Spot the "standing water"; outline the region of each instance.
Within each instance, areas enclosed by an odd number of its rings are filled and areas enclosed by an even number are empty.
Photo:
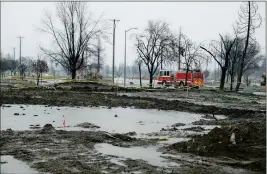
[[[146,110],[144,109],[118,108],[109,109],[102,107],[89,108],[85,107],[47,107],[39,105],[9,105],[12,107],[1,107],[1,129],[4,130],[10,128],[13,130],[28,130],[30,126],[39,124],[41,127],[48,123],[53,125],[55,127],[61,127],[64,120],[66,124],[66,130],[80,130],[83,128],[73,127],[80,123],[87,122],[100,126],[100,130],[109,132],[124,133],[134,131],[138,134],[143,133],[157,132],[166,126],[170,126],[176,123],[183,123],[189,126],[191,122],[201,119],[201,115],[183,112],[171,111]]]

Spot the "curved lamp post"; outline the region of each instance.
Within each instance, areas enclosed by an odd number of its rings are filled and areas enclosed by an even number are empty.
[[[126,85],[126,35],[128,31],[135,29],[138,29],[136,28],[131,28],[127,30],[125,30],[125,50],[124,63],[124,88]]]

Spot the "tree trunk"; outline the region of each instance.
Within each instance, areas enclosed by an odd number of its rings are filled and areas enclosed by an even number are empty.
[[[250,0],[248,3],[249,10],[248,8],[249,11],[247,12],[249,13],[248,16],[248,28],[247,33],[245,46],[241,60],[241,64],[239,65],[241,65],[239,71],[237,80],[237,84],[236,87],[235,92],[238,92],[241,82],[243,73],[244,61],[246,54],[249,41],[250,34],[251,20],[251,13]]]
[[[142,87],[142,80],[141,77],[142,79],[141,70],[141,65],[139,65],[139,70],[140,82],[140,87]]]
[[[37,77],[37,86],[39,86],[39,84],[40,74],[38,74]]]
[[[226,83],[229,83],[229,75],[230,77],[229,73],[225,73],[227,74],[226,77]]]
[[[225,79],[226,75],[227,69],[226,67],[222,67],[221,70],[221,75],[220,86],[220,90],[224,90]]]
[[[100,50],[98,48],[98,53],[97,66],[97,71],[99,74],[100,70]]]
[[[186,77],[185,82],[185,86],[187,86],[188,75],[189,69],[187,67],[186,72]]]
[[[231,74],[230,79],[230,88],[231,92],[233,89],[234,77],[235,77],[234,74]]]
[[[40,73],[40,78],[42,84],[42,73]]]
[[[72,80],[75,80],[76,76],[76,70],[72,70],[71,74],[72,78]]]
[[[150,78],[149,83],[149,87],[152,88],[153,78],[153,73],[151,71],[149,74]]]

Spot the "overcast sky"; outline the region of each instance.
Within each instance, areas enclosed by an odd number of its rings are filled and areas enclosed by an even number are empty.
[[[200,43],[204,41],[208,41],[219,38],[219,33],[223,34],[232,33],[232,26],[238,18],[238,12],[241,2],[154,2],[88,2],[89,8],[96,20],[103,12],[105,20],[115,18],[121,21],[117,23],[116,32],[116,44],[115,59],[116,65],[124,62],[124,31],[132,27],[136,27],[139,29],[130,31],[127,38],[127,64],[131,64],[137,56],[134,47],[134,37],[130,37],[131,33],[137,33],[142,32],[147,25],[148,20],[164,20],[169,23],[172,30],[178,33],[181,26],[184,33],[195,42]],[[19,52],[19,41],[17,36],[23,36],[22,51],[22,56],[36,57],[40,52],[38,44],[41,44],[52,47],[52,40],[45,34],[36,29],[42,26],[41,23],[45,9],[50,11],[55,15],[55,2],[1,2],[1,49],[4,54],[10,53],[13,56],[13,51],[12,47],[16,47],[16,58],[18,58]],[[259,12],[263,18],[262,26],[256,30],[256,38],[262,47],[265,54],[265,2],[258,2]],[[106,63],[111,65],[112,61],[112,46],[109,44],[105,44],[106,48]],[[112,34],[112,27],[110,30]]]

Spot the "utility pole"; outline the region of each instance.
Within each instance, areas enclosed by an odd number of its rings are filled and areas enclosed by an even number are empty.
[[[13,47],[13,57],[15,61],[15,49],[17,48]]]
[[[126,85],[126,35],[128,31],[135,29],[138,29],[136,28],[131,28],[127,30],[125,30],[125,51],[124,64],[124,88]]]
[[[23,80],[23,76],[21,66],[21,46],[22,38],[24,37],[19,36],[18,37],[20,41],[20,60],[19,58],[20,64],[20,75]]]
[[[112,69],[113,67],[112,72],[112,81],[114,85],[114,77],[115,73],[114,69],[115,65],[115,34],[116,22],[121,21],[119,20],[113,19],[110,21],[113,21],[113,58]]]
[[[163,50],[161,50],[161,71],[163,68],[163,56],[162,53],[163,55]]]
[[[179,39],[178,43],[179,41],[178,52],[178,70],[180,71],[181,66],[180,68],[181,56],[180,58],[181,52],[181,29],[180,27],[179,35]]]

